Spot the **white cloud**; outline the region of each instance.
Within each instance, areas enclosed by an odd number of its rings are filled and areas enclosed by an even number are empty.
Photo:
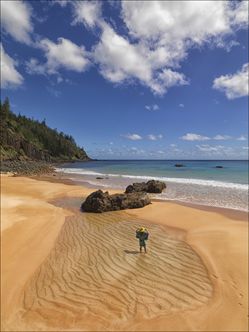
[[[87,52],[85,50],[84,46],[79,46],[75,44],[69,40],[64,38],[58,38],[58,43],[54,43],[48,39],[43,39],[40,43],[41,47],[45,52],[47,59],[47,66],[49,71],[52,72],[56,71],[59,67],[63,67],[67,69],[79,72],[84,72],[89,63],[87,56]]]
[[[163,135],[161,134],[158,135],[150,134],[146,137],[150,140],[155,141],[163,138]]]
[[[43,39],[40,41],[38,46],[45,52],[45,56],[47,60],[46,63],[39,63],[38,59],[32,58],[26,62],[26,69],[29,74],[40,74],[44,75],[51,74],[58,74],[58,70],[62,68],[78,72],[82,72],[86,70],[90,63],[88,58],[88,54],[85,50],[84,46],[79,46],[75,44],[69,40],[64,38],[58,38],[57,43],[55,43],[48,39]]]
[[[26,70],[28,74],[33,74],[46,75],[46,66],[44,64],[40,64],[38,60],[34,58],[32,58],[28,61],[26,61]]]
[[[61,6],[62,7],[66,7],[68,4],[72,6],[71,7],[73,12],[73,18],[72,25],[83,23],[87,28],[92,28],[95,26],[100,25],[103,21],[102,17],[101,8],[102,6],[100,1],[86,0],[82,1],[74,0],[75,1],[69,0],[55,0],[52,2]]]
[[[159,110],[159,106],[156,104],[152,104],[154,105],[146,105],[145,108],[150,111],[154,111]]]
[[[241,155],[241,150],[239,151],[236,149],[235,149],[232,147],[220,145],[213,146],[205,144],[201,144],[203,145],[196,145],[197,150],[201,153],[203,153],[203,156],[210,157],[220,157],[231,158],[240,157]]]
[[[5,51],[1,42],[0,46],[1,50],[1,87],[3,88],[7,88],[16,87],[22,84],[23,82],[23,78],[21,74],[16,70],[16,64],[15,60],[10,57]]]
[[[101,74],[108,80],[114,83],[121,83],[126,81],[130,82],[131,81],[138,80],[142,84],[149,87],[155,94],[163,95],[167,90],[167,89],[175,85],[184,85],[188,83],[184,75],[170,69],[165,68],[161,70],[160,65],[158,69],[157,63],[152,59],[148,48],[141,44],[130,43],[128,39],[119,35],[106,23],[101,23],[102,33],[100,41],[93,49],[93,55],[95,60],[99,65]]]
[[[232,34],[233,29],[242,27],[238,12],[243,10],[237,6],[233,6],[225,1],[187,1],[183,2],[171,1],[145,1],[141,2],[131,1],[122,1],[122,18],[128,29],[129,36],[124,37],[116,33],[103,19],[98,12],[99,20],[98,24],[102,31],[101,39],[94,49],[94,59],[99,64],[101,74],[108,80],[115,83],[129,82],[137,80],[142,84],[150,88],[154,94],[164,95],[170,87],[189,84],[183,73],[177,72],[174,68],[179,68],[181,62],[187,57],[189,49],[194,46],[198,46],[208,43],[220,47],[227,44],[222,38],[228,34]],[[96,17],[92,22],[97,22]],[[238,17],[235,19],[235,12]]]
[[[234,11],[233,12],[232,18],[234,23],[235,24],[239,25],[244,26],[248,24],[248,1],[246,0],[242,0],[244,1],[238,2],[237,1],[236,6]]]
[[[210,137],[204,136],[198,134],[192,133],[188,133],[179,138],[183,139],[181,140],[192,141],[201,141],[210,140]]]
[[[124,134],[126,135],[121,135],[121,136],[126,138],[130,140],[135,140],[133,141],[137,140],[141,140],[142,138],[140,135],[136,134]]]
[[[82,23],[87,27],[93,28],[101,19],[101,2],[93,1],[80,1],[76,2],[77,1],[73,2],[72,3],[74,10],[74,19],[73,24]]]
[[[53,3],[60,5],[62,7],[66,7],[67,5],[68,4],[72,1],[69,0],[53,0]]]
[[[201,145],[197,145],[191,149],[181,149],[174,147],[169,149],[165,149],[161,146],[158,150],[152,149],[141,149],[135,146],[129,147],[125,145],[110,148],[108,144],[106,147],[101,148],[97,148],[93,151],[89,151],[94,158],[99,158],[97,157],[105,158],[109,156],[113,159],[113,156],[118,159],[137,158],[146,159],[151,158],[155,158],[163,159],[161,158],[174,159],[180,158],[185,159],[199,159],[197,158],[214,159],[222,158],[227,159],[242,158],[246,158],[248,153],[248,146],[238,147],[234,147],[219,145],[199,144]]]
[[[145,59],[142,55],[137,47],[129,43],[129,41],[123,37],[115,33],[115,32],[108,24],[104,24],[100,42],[96,46],[94,49],[93,54],[95,60],[100,66],[100,72],[104,77],[112,82],[117,83],[124,81],[131,78],[136,78],[143,82],[149,82],[152,74],[150,69]]]
[[[136,147],[130,147],[132,148],[127,148],[127,152],[133,155],[137,155],[139,156],[144,155],[145,151],[143,149],[139,149]]]
[[[222,135],[218,134],[213,137],[210,137],[197,134],[193,133],[188,133],[179,138],[183,139],[181,140],[190,141],[199,141],[214,140],[228,140],[232,138],[231,136],[227,135]]]
[[[224,146],[219,145],[217,146],[212,146],[205,144],[201,145],[196,145],[196,146],[200,151],[207,152],[219,152],[224,149]]]
[[[247,139],[247,137],[243,135],[242,135],[236,139],[239,141],[246,141]]]
[[[184,104],[180,103],[179,106],[179,107],[184,108]]]
[[[152,134],[150,134],[149,136],[148,134],[148,139],[151,140],[156,141],[157,140],[157,136]]]
[[[177,144],[170,144],[170,146],[174,148],[175,146],[176,148]]]
[[[230,9],[227,3],[222,1],[207,1],[203,2],[189,1],[184,2],[172,1],[134,2],[122,1],[122,12],[124,20],[131,34],[136,37],[156,40],[160,39],[160,42],[176,42],[189,40],[200,44],[210,36],[215,36],[218,34],[229,32],[230,28],[230,24],[229,19]]]
[[[19,1],[1,1],[1,25],[4,31],[10,35],[16,40],[27,44],[31,44],[31,38],[30,36],[33,30],[33,26],[31,20],[31,16],[32,14],[30,6],[27,2]]]
[[[147,50],[146,54],[154,71],[158,69],[162,70],[179,67],[181,61],[187,57],[188,51],[191,47],[202,45],[206,43],[214,45],[223,42],[224,48],[226,44],[223,40],[228,34],[232,34],[233,30],[242,27],[241,21],[246,22],[246,6],[233,6],[227,1],[145,1],[141,2],[133,1],[122,1],[122,17],[129,31],[131,37],[136,38],[139,46]]]
[[[216,47],[218,48],[222,48],[226,50],[228,52],[230,52],[233,47],[241,45],[240,44],[240,43],[234,40],[228,41],[224,40],[220,39],[222,40],[217,40],[215,44]]]
[[[171,1],[145,1],[141,2],[131,1],[122,1],[121,17],[128,28],[128,35],[118,34],[113,27],[104,20],[101,11],[101,1],[70,1],[74,17],[72,24],[82,23],[88,28],[98,27],[100,34],[99,40],[92,49],[92,58],[98,65],[102,76],[113,83],[139,83],[151,89],[154,94],[164,95],[170,87],[190,84],[184,74],[176,70],[180,66],[181,62],[187,58],[189,50],[193,47],[202,45],[206,43],[220,47],[227,47],[228,43],[235,46],[235,42],[222,37],[233,34],[233,30],[244,27],[244,5],[232,5],[226,1],[187,1],[183,2]]]
[[[234,99],[240,97],[246,96],[249,94],[248,83],[248,71],[249,65],[248,63],[243,65],[241,70],[238,71],[234,74],[223,75],[215,79],[213,83],[213,88],[223,92],[225,93],[228,99]]]
[[[219,134],[213,137],[214,140],[226,140],[231,139],[231,136],[227,135],[221,135]]]
[[[170,69],[163,69],[163,71],[159,73],[157,77],[153,80],[151,80],[150,84],[149,84],[152,90],[156,93],[160,95],[164,94],[170,87],[176,86],[185,85],[189,84],[185,77],[185,75],[181,73],[174,71]]]
[[[182,2],[176,1],[122,1],[121,17],[128,30],[128,34],[124,35],[118,34],[112,26],[105,22],[101,10],[102,5],[100,1],[54,1],[62,7],[70,6],[73,14],[72,24],[83,24],[88,28],[98,27],[97,43],[92,49],[91,58],[98,66],[100,72],[104,78],[114,83],[139,83],[149,88],[155,94],[164,95],[170,87],[189,84],[188,80],[180,69],[181,62],[186,59],[191,48],[201,46],[205,44],[220,47],[227,47],[228,43],[234,46],[236,42],[223,37],[232,36],[236,29],[244,28],[247,23],[247,13],[248,5],[247,1],[240,2],[218,1],[186,1]],[[31,59],[27,64],[28,73],[47,74],[55,74],[61,68],[82,72],[86,69],[89,63],[90,53],[86,52],[84,47],[79,46],[64,38],[59,38],[56,43],[46,39],[41,40],[41,46],[48,61],[44,64],[40,64],[36,59]],[[17,40],[26,43],[31,43],[31,36],[34,29],[31,21],[32,11],[28,2],[20,1],[1,1],[1,15],[3,29]],[[244,94],[246,88],[235,82],[231,85],[233,92],[227,94],[230,99]],[[227,75],[217,79],[225,78],[225,85],[227,85]],[[221,87],[224,82],[220,82]]]

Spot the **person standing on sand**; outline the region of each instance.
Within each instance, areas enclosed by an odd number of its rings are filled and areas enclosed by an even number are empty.
[[[147,229],[143,227],[142,227],[136,230],[136,238],[138,238],[139,239],[140,253],[142,252],[142,248],[144,248],[144,252],[147,253],[146,246],[146,245],[145,241],[149,239],[148,238],[149,234]]]

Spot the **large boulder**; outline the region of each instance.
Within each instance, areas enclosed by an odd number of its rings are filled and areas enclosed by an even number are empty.
[[[161,193],[165,188],[166,190],[166,184],[163,182],[161,181],[151,180],[147,182],[147,192],[150,193]]]
[[[126,194],[115,194],[111,195],[107,192],[103,192],[102,190],[98,190],[98,191],[91,193],[81,205],[81,209],[86,212],[91,212],[100,213],[110,211],[122,210],[126,209],[141,208],[151,203],[150,199],[146,193],[141,192],[137,193],[137,192]]]
[[[154,193],[160,193],[166,188],[166,184],[163,182],[161,181],[151,180],[146,183],[144,182],[138,183],[134,183],[131,185],[129,185],[126,189],[125,193],[141,192]]]
[[[107,192],[104,193],[102,190],[98,190],[98,191],[91,193],[82,204],[80,208],[84,211],[91,212],[97,212],[110,211],[111,209],[111,202],[109,198],[109,193]]]

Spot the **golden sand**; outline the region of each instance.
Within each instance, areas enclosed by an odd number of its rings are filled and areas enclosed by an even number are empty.
[[[247,286],[248,224],[217,212],[207,211],[172,203],[155,202],[151,205],[141,209],[95,214],[81,213],[76,207],[70,210],[50,204],[52,200],[64,197],[68,199],[83,197],[93,190],[76,186],[37,180],[27,178],[2,176],[2,279],[2,330],[15,331],[53,330],[57,331],[84,330],[111,330],[212,331],[247,331],[248,290]],[[135,235],[136,227],[146,225],[150,232],[147,255],[138,253],[138,245]]]

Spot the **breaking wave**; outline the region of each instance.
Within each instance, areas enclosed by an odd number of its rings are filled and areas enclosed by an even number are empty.
[[[177,178],[163,177],[143,175],[139,175],[115,174],[108,174],[92,171],[86,170],[79,168],[57,168],[56,171],[65,173],[70,174],[86,175],[93,176],[98,176],[118,178],[141,180],[148,180],[153,179],[168,182],[180,184],[190,184],[204,186],[224,188],[231,189],[235,189],[248,191],[249,187],[247,184],[242,184],[236,183],[202,179],[190,178]]]

